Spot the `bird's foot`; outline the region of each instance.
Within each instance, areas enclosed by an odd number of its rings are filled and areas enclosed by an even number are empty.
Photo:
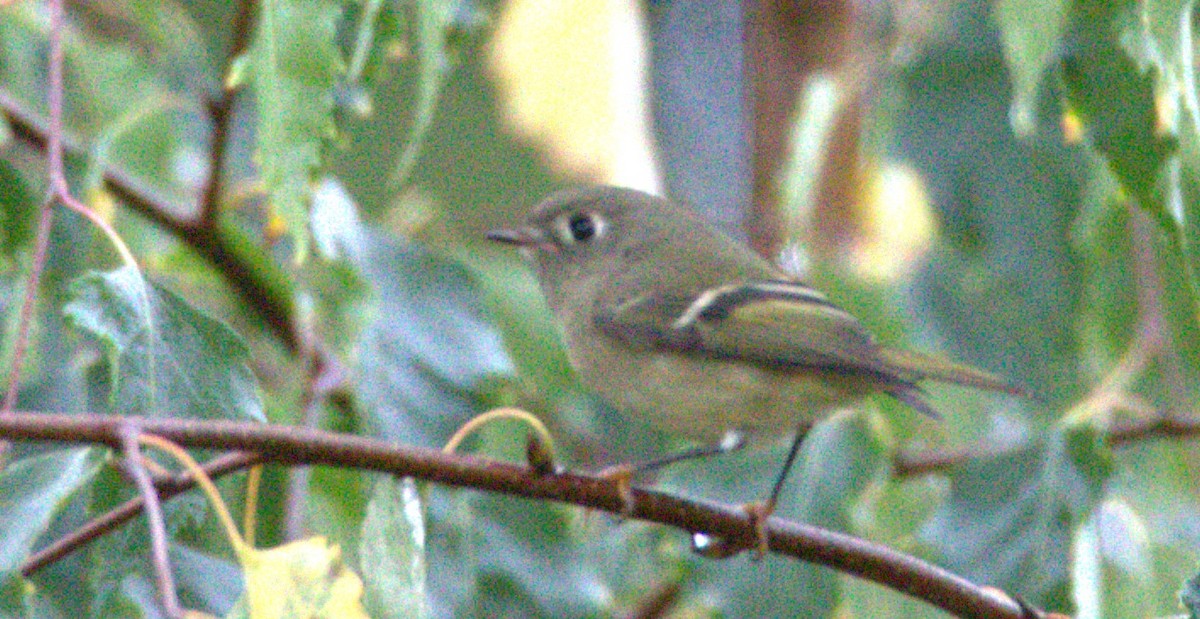
[[[774,499],[765,501],[756,501],[742,505],[742,508],[750,518],[755,531],[756,541],[753,550],[752,558],[756,561],[761,560],[769,550],[769,537],[767,527],[767,521],[774,511],[776,506]]]

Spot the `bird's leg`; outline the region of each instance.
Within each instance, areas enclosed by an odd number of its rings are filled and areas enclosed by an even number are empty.
[[[805,424],[799,428],[779,475],[775,482],[769,498],[765,502],[761,501],[752,502],[742,506],[743,510],[748,514],[754,526],[757,542],[754,551],[754,560],[760,560],[769,549],[769,541],[766,528],[766,522],[776,508],[777,502],[790,471],[799,453],[802,444],[808,432],[811,428],[811,424]]]
[[[741,449],[745,444],[744,435],[732,430],[725,433],[719,442],[686,450],[661,458],[634,464],[622,464],[603,469],[598,475],[616,483],[624,506],[622,512],[626,515],[631,514],[633,509],[632,480],[634,475],[656,470],[681,461],[702,458],[731,453]]]

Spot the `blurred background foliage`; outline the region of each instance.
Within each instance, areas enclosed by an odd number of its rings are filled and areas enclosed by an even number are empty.
[[[885,543],[1046,608],[1085,617],[1140,617],[1182,614],[1180,591],[1200,567],[1200,465],[1191,439],[1124,432],[1132,425],[1193,418],[1200,358],[1198,100],[1191,2],[1114,0],[912,0],[833,2],[442,0],[265,0],[243,21],[237,3],[123,0],[70,2],[66,40],[66,134],[73,191],[115,224],[154,286],[122,283],[112,247],[85,220],[61,210],[56,214],[18,401],[26,410],[138,412],[113,395],[141,387],[174,404],[154,414],[304,423],[437,448],[468,418],[495,405],[525,406],[549,422],[570,467],[595,468],[680,447],[578,389],[531,274],[512,251],[486,245],[482,232],[513,221],[555,187],[604,181],[669,193],[823,289],[888,342],[939,352],[1009,376],[1037,395],[1024,401],[931,386],[939,423],[883,399],[837,414],[811,434],[777,513]],[[820,567],[783,559],[711,561],[692,555],[684,534],[562,506],[434,487],[425,494],[427,541],[389,519],[398,493],[366,474],[315,469],[307,479],[302,530],[331,537],[366,581],[371,616],[540,617],[632,616],[667,599],[670,616],[938,616],[925,604]],[[141,522],[22,582],[15,571],[28,554],[131,493],[94,452],[23,447],[0,486],[24,490],[3,513],[4,612],[30,616],[157,617]],[[7,369],[43,192],[48,20],[42,2],[0,1],[0,295]],[[226,614],[242,587],[231,552],[199,499],[168,503],[176,573],[188,605]],[[785,452],[780,446],[674,467],[645,482],[690,495],[736,503],[764,496]],[[296,332],[328,348],[346,368],[346,381],[314,416],[302,414],[309,365],[238,282],[249,277]],[[113,300],[132,288],[157,299],[175,332],[120,355],[113,352],[146,316],[123,314]],[[179,386],[139,384],[139,363],[177,363],[216,385],[193,401]],[[491,425],[467,446],[490,457],[522,460],[526,429],[514,423]],[[260,540],[269,545],[286,538],[284,500],[262,501]],[[162,221],[198,217],[213,206],[220,238],[197,240]],[[250,270],[236,274],[202,248],[223,242]],[[270,471],[264,493],[290,493],[285,471]],[[224,88],[237,88],[225,120],[210,113]],[[214,164],[224,177],[219,196],[204,202]],[[415,557],[421,565],[411,580],[386,578]],[[218,125],[226,127],[223,161],[210,160]],[[133,205],[112,179],[149,200]]]

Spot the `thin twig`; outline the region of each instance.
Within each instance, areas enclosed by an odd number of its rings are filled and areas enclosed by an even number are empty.
[[[63,172],[62,137],[62,68],[64,56],[62,42],[63,13],[62,0],[50,0],[49,5],[50,17],[49,44],[49,82],[47,95],[49,111],[49,123],[47,151],[47,162],[49,177],[49,192],[41,206],[32,262],[24,293],[12,359],[6,386],[6,390],[0,412],[9,413],[16,404],[20,374],[27,351],[29,331],[31,327],[37,292],[46,261],[56,196],[65,193],[62,189],[66,184]],[[8,450],[6,445],[0,445],[0,454]]]
[[[345,467],[413,477],[447,485],[536,499],[562,502],[671,526],[728,540],[733,545],[750,547],[758,541],[753,520],[739,507],[685,499],[636,487],[630,493],[632,509],[628,512],[623,490],[606,478],[577,474],[541,475],[524,466],[390,443],[378,440],[296,427],[233,422],[16,412],[0,418],[0,435],[8,439],[103,444],[120,448],[119,431],[123,424],[135,423],[141,430],[185,446],[258,452],[265,462]],[[1017,619],[1023,615],[1015,602],[920,560],[865,540],[771,517],[765,525],[770,551],[820,564],[887,586],[964,617]]]
[[[58,561],[122,525],[141,513],[144,505],[142,497],[138,496],[88,522],[30,556],[21,567],[22,576],[28,577],[45,567]],[[215,479],[263,463],[259,454],[243,452],[231,452],[212,459],[203,466],[203,470],[211,478]],[[195,486],[195,479],[187,472],[179,476],[158,480],[155,483],[160,499],[165,500],[189,490]]]
[[[224,188],[225,157],[235,93],[226,86],[226,79],[235,61],[245,50],[249,39],[254,3],[248,0],[239,0],[232,27],[233,39],[226,56],[220,81],[220,95],[210,102],[208,107],[212,124],[212,142],[209,155],[209,176],[200,201],[200,211],[198,225],[207,228],[214,228],[220,213],[220,201]]]
[[[1153,359],[1160,360],[1167,374],[1166,381],[1176,402],[1184,401],[1182,371],[1174,341],[1168,330],[1163,299],[1165,286],[1154,250],[1157,230],[1147,214],[1131,202],[1127,207],[1130,217],[1129,226],[1136,283],[1137,321],[1134,337],[1119,360],[1087,395],[1069,408],[1068,415],[1106,418],[1117,411],[1128,411],[1141,420],[1109,430],[1108,441],[1115,446],[1155,437],[1194,437],[1200,422],[1173,418],[1169,411],[1156,410],[1129,389]],[[897,476],[914,476],[949,470],[973,457],[997,451],[981,444],[971,447],[931,451],[915,454],[898,454],[892,466]]]
[[[149,474],[141,461],[142,457],[139,441],[141,432],[132,421],[120,424],[116,429],[125,461],[125,469],[132,479],[142,498],[150,532],[150,549],[160,600],[168,616],[174,618],[183,618],[183,612],[178,599],[168,553],[168,536],[159,498]]]
[[[210,263],[220,273],[231,288],[268,327],[292,353],[301,349],[294,311],[289,305],[290,300],[272,292],[272,285],[263,274],[264,269],[248,262],[221,230],[197,225],[192,219],[175,215],[195,211],[195,207],[173,204],[172,200],[148,183],[119,168],[109,167],[103,173],[105,188],[134,211],[167,231]],[[0,89],[0,108],[18,137],[40,147],[48,147],[50,132],[47,125],[12,96]],[[87,152],[82,139],[63,133],[61,137],[64,145],[74,151]]]
[[[1124,446],[1153,439],[1195,439],[1200,438],[1200,420],[1179,419],[1169,416],[1159,416],[1154,418],[1142,419],[1119,425],[1111,430],[1108,437],[1109,442],[1116,446]]]

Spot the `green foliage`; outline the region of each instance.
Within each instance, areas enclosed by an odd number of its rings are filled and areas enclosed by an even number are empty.
[[[197,311],[177,295],[144,279],[136,267],[127,266],[111,272],[85,274],[73,284],[74,299],[63,308],[73,325],[101,341],[106,352],[107,375],[96,388],[106,392],[108,408],[112,413],[156,417],[225,418],[248,420],[264,420],[257,384],[246,363],[249,352],[240,339],[223,324]]]
[[[1200,616],[1200,574],[1187,580],[1179,593],[1181,602],[1188,612],[1189,619],[1194,619]]]
[[[262,170],[262,182],[271,198],[272,212],[283,220],[294,241],[297,261],[302,262],[307,254],[309,243],[308,203],[314,174],[322,162],[321,150],[324,143],[334,136],[334,90],[344,66],[336,41],[337,26],[342,8],[337,3],[321,0],[295,2],[268,0],[261,5],[255,35],[244,60],[246,66],[235,68],[231,79],[236,86],[243,80],[253,85],[258,116],[258,160]]]
[[[360,569],[366,589],[365,604],[371,616],[379,619],[406,618],[422,619],[429,616],[428,600],[426,588],[425,527],[421,501],[414,482],[410,479],[379,478],[376,483],[364,517],[360,549]]]
[[[681,445],[611,411],[578,387],[528,267],[507,252],[482,246],[482,230],[511,220],[557,183],[536,152],[507,135],[482,43],[498,21],[491,6],[458,0],[264,0],[253,7],[250,32],[232,33],[238,6],[212,2],[120,0],[69,6],[66,36],[66,139],[72,191],[112,225],[138,262],[113,268],[120,256],[93,223],[57,205],[21,372],[18,407],[28,410],[306,423],[434,448],[489,406],[519,404],[547,419],[568,467],[588,468],[660,455]],[[1200,93],[1195,78],[1194,7],[1191,1],[1006,0],[946,3],[945,24],[900,64],[876,67],[890,99],[870,124],[870,157],[904,164],[921,176],[941,232],[913,276],[880,283],[817,264],[811,279],[890,344],[936,350],[1011,377],[1036,395],[1024,401],[930,386],[930,400],[944,418],[936,423],[882,398],[814,428],[783,494],[778,515],[869,538],[1059,612],[1112,617],[1200,614],[1200,501],[1195,447],[1183,441],[1112,443],[1113,421],[1145,421],[1162,411],[1189,419],[1200,379]],[[315,468],[301,515],[308,529],[331,539],[362,578],[365,604],[373,617],[596,617],[635,615],[656,592],[679,589],[673,612],[682,616],[942,616],[930,606],[818,566],[775,557],[713,561],[695,555],[683,533],[552,504],[431,486],[420,497],[410,481]],[[30,553],[133,495],[101,449],[49,450],[20,444],[0,475],[1,615],[151,617],[159,613],[144,521],[135,520],[53,567],[25,578],[17,571]],[[26,1],[0,5],[0,313],[7,371],[30,274],[46,167],[25,133],[44,131],[48,26],[42,4]],[[185,605],[223,616],[243,597],[242,572],[206,502],[192,493],[166,504],[172,565]],[[764,498],[786,452],[782,441],[762,449],[676,466],[636,481],[686,495],[735,503]],[[464,445],[486,457],[523,460],[525,427],[495,424]],[[890,466],[897,455],[939,447],[968,450],[962,459],[935,473],[897,479]],[[332,356],[345,379],[306,420],[311,345]],[[270,472],[260,511],[260,539],[281,540],[287,484]],[[808,196],[812,189],[830,139],[809,142],[782,184]],[[233,92],[224,160],[210,161],[214,123],[207,110],[224,87]],[[831,106],[799,115],[795,135],[825,135],[839,117]],[[222,194],[206,204],[205,189],[213,165],[223,172]],[[837,77],[815,93],[842,100]],[[243,483],[232,478],[221,489],[236,503]],[[237,59],[226,57],[238,36],[248,44]]]
[[[0,477],[0,490],[5,498],[4,504],[0,506],[0,525],[6,533],[3,544],[0,548],[0,571],[11,572],[18,568],[31,551],[37,538],[46,531],[55,516],[64,506],[71,495],[90,482],[103,462],[105,456],[101,450],[77,448],[69,451],[52,452],[21,459],[8,465]]]

